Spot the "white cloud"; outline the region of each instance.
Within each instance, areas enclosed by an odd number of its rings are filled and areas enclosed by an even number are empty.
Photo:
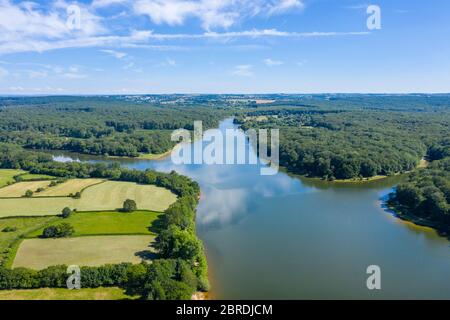
[[[168,58],[166,60],[167,65],[172,66],[176,66],[177,64],[175,60]]]
[[[303,60],[299,61],[295,64],[297,64],[297,66],[302,67],[307,63],[307,60]]]
[[[72,80],[75,79],[83,79],[87,77],[86,75],[78,73],[68,72],[69,73],[64,73],[63,76],[64,78]]]
[[[370,4],[368,3],[365,4],[361,3],[361,4],[352,5],[344,7],[347,9],[354,10],[362,10],[364,9],[365,11]]]
[[[124,66],[123,65],[123,69],[125,69],[125,70],[133,68],[135,65],[135,63],[133,62],[131,62],[129,63]]]
[[[206,30],[210,30],[214,28],[229,28],[240,20],[258,15],[271,15],[284,13],[293,9],[301,9],[305,6],[301,0],[197,0],[139,0],[134,2],[133,9],[135,14],[148,16],[155,24],[182,25],[189,18],[196,18],[201,21],[202,27]]]
[[[24,90],[24,88],[20,86],[11,86],[13,87],[9,87],[8,89],[13,92],[23,92]]]
[[[100,8],[107,7],[113,5],[123,4],[127,3],[127,0],[93,0],[92,5],[93,8]]]
[[[271,67],[275,66],[279,66],[283,64],[283,62],[278,60],[273,60],[269,58],[265,59],[263,61],[265,65]]]
[[[56,1],[50,8],[43,8],[36,3],[26,2],[15,4],[8,0],[0,0],[0,42],[4,41],[19,40],[26,40],[29,38],[37,38],[58,39],[70,36],[74,34],[67,24],[67,14],[66,9],[70,5],[61,0]],[[86,7],[80,6],[81,18],[80,29],[76,30],[76,34],[83,36],[89,36],[106,31],[100,22],[101,19],[93,14]]]
[[[48,76],[48,72],[46,71],[40,71],[32,70],[28,70],[27,72],[30,79],[43,78],[47,77]]]
[[[293,9],[303,9],[304,5],[303,1],[295,0],[281,0],[276,3],[270,6],[269,11],[269,15],[285,13],[286,12]]]
[[[245,77],[249,77],[253,76],[253,74],[252,70],[253,66],[251,65],[238,65],[233,68],[232,73],[233,75]]]
[[[104,47],[113,47],[117,48],[138,47],[142,46],[149,49],[164,50],[176,49],[180,47],[146,45],[149,40],[173,40],[178,39],[182,40],[193,39],[221,39],[244,38],[279,37],[332,37],[369,35],[371,32],[306,32],[304,33],[279,31],[275,29],[271,29],[259,30],[255,29],[246,31],[232,32],[224,32],[220,33],[214,32],[209,32],[198,34],[156,34],[151,31],[135,31],[126,36],[104,36],[86,37],[63,40],[52,41],[40,40],[12,41],[0,42],[0,54],[5,54],[23,52],[41,52],[60,49],[71,48]]]
[[[121,59],[127,56],[127,53],[117,51],[113,50],[109,50],[105,49],[100,51],[111,55],[118,59]]]
[[[9,73],[7,70],[1,67],[0,68],[0,79],[6,77]]]

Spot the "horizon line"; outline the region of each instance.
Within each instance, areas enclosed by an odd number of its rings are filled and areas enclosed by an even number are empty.
[[[0,94],[1,98],[10,97],[87,97],[122,96],[148,96],[171,95],[190,95],[194,96],[209,95],[241,95],[245,96],[272,95],[450,95],[450,91],[448,92],[308,92],[290,92],[292,93],[280,92],[254,93],[248,93],[230,92],[226,93],[198,92],[199,93],[191,92],[153,93],[69,93],[65,94],[51,93],[26,93],[16,94],[6,93]]]

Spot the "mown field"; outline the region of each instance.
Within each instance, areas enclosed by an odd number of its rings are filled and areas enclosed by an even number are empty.
[[[0,172],[0,188],[5,186],[9,183],[11,183],[15,181],[13,178],[15,176],[20,175],[25,173],[25,171],[19,170],[1,169]]]
[[[124,300],[135,299],[133,297],[126,295],[122,289],[114,287],[110,288],[97,288],[93,289],[89,288],[79,290],[57,289],[44,288],[28,290],[10,290],[0,291],[0,300]]]
[[[56,197],[69,196],[70,194],[74,194],[78,192],[82,192],[85,189],[91,186],[104,182],[106,180],[100,179],[72,179],[52,187],[48,188],[44,191],[34,195],[34,196],[39,197]]]
[[[4,187],[0,189],[0,198],[4,198],[11,197],[19,198],[24,196],[27,190],[31,190],[31,191],[35,192],[40,188],[48,188],[50,181],[31,181],[27,182],[20,182]]]
[[[50,225],[56,225],[62,222],[66,222],[73,226],[75,230],[74,237],[82,236],[103,235],[155,235],[155,226],[153,226],[153,222],[162,214],[160,213],[147,211],[137,211],[130,213],[125,213],[115,211],[111,212],[83,212],[73,213],[68,219],[57,218]],[[43,227],[27,235],[27,238],[33,238],[38,237],[42,234],[44,227]]]
[[[12,268],[23,267],[39,270],[49,266],[60,265],[100,266],[106,264],[113,264],[125,262],[136,263],[140,263],[143,259],[147,259],[151,258],[153,249],[150,245],[154,240],[154,236],[132,235],[134,236],[107,236],[66,238],[54,239],[27,239],[22,242],[18,250]]]
[[[8,263],[12,263],[12,259],[15,254],[14,252],[17,248],[17,246],[23,237],[37,229],[57,219],[56,217],[36,217],[34,218],[16,218],[0,219],[0,262],[6,259],[11,259]],[[15,231],[8,232],[4,232],[5,228],[11,228]]]
[[[79,199],[60,197],[50,198],[28,198],[6,199],[0,199],[0,217],[21,216],[33,216],[56,215],[60,214],[63,208],[67,207],[81,211],[106,211],[115,210],[121,208],[125,199],[131,199],[136,201],[139,210],[159,211],[161,212],[168,208],[170,204],[176,201],[176,196],[169,190],[151,185],[139,185],[135,183],[108,181],[86,188],[83,192],[82,197]]]
[[[81,192],[88,187],[104,182],[106,180],[98,179],[72,179],[54,186],[50,186],[51,181],[28,181],[15,183],[0,189],[0,198],[13,197],[19,198],[24,196],[26,191],[30,190],[34,192],[33,197],[67,197],[76,193]],[[38,192],[36,191],[41,188],[45,191]],[[31,176],[28,177],[31,180],[36,179]]]

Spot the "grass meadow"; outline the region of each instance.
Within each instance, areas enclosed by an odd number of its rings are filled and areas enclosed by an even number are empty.
[[[0,188],[5,186],[9,183],[13,183],[15,181],[13,178],[18,175],[25,174],[25,171],[20,170],[6,169],[0,169]]]
[[[150,235],[132,235],[128,236],[108,236],[86,237],[51,239],[27,239],[22,242],[17,252],[12,266],[13,268],[24,267],[37,270],[43,269],[50,266],[58,265],[100,266],[106,264],[115,264],[124,262],[135,263],[139,263],[144,259],[149,259],[152,255],[152,247],[149,245],[154,241],[155,237]]]
[[[139,185],[135,183],[127,182],[122,182],[108,181],[85,188],[80,199],[65,197],[44,198],[44,197],[5,199],[0,199],[0,217],[23,216],[37,216],[56,215],[60,214],[63,208],[67,207],[81,211],[107,211],[116,210],[122,207],[123,203],[126,199],[131,199],[136,201],[139,210],[157,211],[162,212],[176,201],[176,196],[169,190],[151,185]]]
[[[45,288],[25,290],[10,290],[0,291],[0,300],[131,300],[135,298],[125,294],[123,289],[115,287],[108,288],[97,288],[93,289],[89,288],[77,290],[71,290],[59,288],[55,289]]]
[[[153,223],[162,214],[160,213],[148,211],[137,211],[130,213],[125,213],[114,211],[111,212],[81,212],[73,213],[68,219],[57,218],[49,225],[56,225],[63,222],[68,223],[73,226],[75,230],[74,237],[82,236],[105,235],[155,235],[155,227]],[[33,238],[38,237],[42,234],[44,227],[43,227],[27,235],[27,238]]]

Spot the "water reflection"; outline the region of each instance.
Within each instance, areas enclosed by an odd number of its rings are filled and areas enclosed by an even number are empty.
[[[380,198],[388,194],[403,177],[399,176],[363,184],[332,184],[318,180],[301,178],[283,173],[273,176],[260,176],[259,166],[241,165],[187,165],[175,166],[169,159],[157,161],[121,159],[121,164],[130,168],[142,170],[150,168],[166,172],[174,170],[191,177],[200,183],[202,192],[197,218],[197,232],[205,244],[211,271],[210,275],[214,297],[226,299],[259,299],[270,298],[301,299],[328,298],[337,299],[445,298],[450,299],[450,282],[447,277],[450,266],[450,255],[449,242],[432,231],[422,229],[395,219],[380,206]],[[366,267],[373,264],[380,265],[382,272],[382,291],[368,291],[366,285]],[[77,156],[82,161],[112,161],[108,159]],[[228,120],[221,123],[221,129],[233,127],[232,121]]]

